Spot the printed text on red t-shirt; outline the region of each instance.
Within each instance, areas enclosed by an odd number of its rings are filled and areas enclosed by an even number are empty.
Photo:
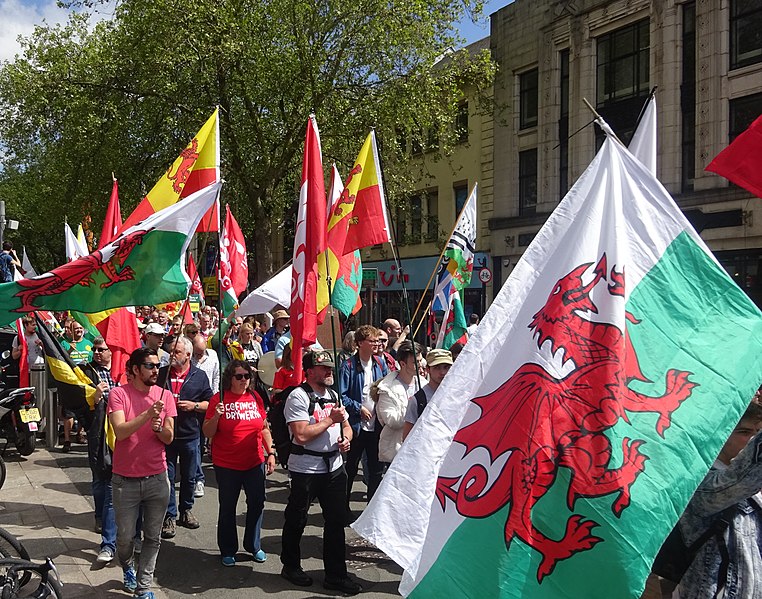
[[[236,402],[224,403],[225,414],[225,418],[229,420],[254,420],[263,418],[255,401],[247,401],[245,402]]]

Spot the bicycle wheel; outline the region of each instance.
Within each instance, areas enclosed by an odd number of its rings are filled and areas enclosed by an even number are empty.
[[[6,465],[4,461],[0,455],[0,489],[3,486],[6,479],[7,469]]]
[[[26,560],[30,560],[30,556],[28,552],[21,542],[13,535],[5,529],[0,528],[0,557],[5,558],[16,558]],[[19,580],[21,587],[25,586],[31,578],[31,572],[24,571]],[[1,570],[5,572],[4,566]]]
[[[44,564],[39,564],[26,560],[11,558],[0,558],[0,595],[13,599],[21,599],[26,597],[38,599],[63,599],[63,588],[51,559],[47,559]],[[36,584],[33,590],[31,587],[22,591],[21,579],[31,579],[34,575]]]

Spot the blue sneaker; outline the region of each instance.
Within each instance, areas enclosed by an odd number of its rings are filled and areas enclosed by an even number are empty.
[[[137,582],[136,573],[133,567],[124,568],[123,573],[124,589],[128,592],[134,593],[137,588]]]
[[[235,566],[236,562],[235,557],[231,556],[223,556],[222,559],[222,564],[223,566],[230,567]]]
[[[260,563],[264,563],[267,559],[267,554],[261,549],[252,555],[255,562]]]
[[[149,591],[139,594],[136,593],[134,596],[135,599],[155,599],[155,596],[153,592]]]

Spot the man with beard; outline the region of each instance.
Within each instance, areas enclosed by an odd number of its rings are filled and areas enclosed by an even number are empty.
[[[334,361],[328,351],[307,352],[302,359],[306,382],[293,390],[285,401],[284,415],[289,426],[292,444],[288,467],[291,478],[290,492],[282,535],[281,561],[283,565],[281,576],[297,586],[310,586],[314,580],[301,569],[300,541],[305,528],[310,504],[315,499],[319,500],[324,516],[323,557],[325,573],[324,588],[352,595],[361,591],[362,587],[347,575],[344,522],[347,482],[341,455],[349,450],[352,433],[346,413],[332,389]]]
[[[128,384],[112,389],[109,396],[108,415],[116,437],[113,455],[112,476],[113,501],[117,526],[117,554],[124,573],[124,589],[143,599],[155,599],[150,589],[160,544],[160,535],[169,496],[169,491],[165,447],[172,442],[174,435],[174,418],[177,414],[175,401],[169,392],[156,385],[160,361],[155,350],[143,347],[133,351],[127,364],[131,378]],[[141,509],[143,518],[143,543],[136,576],[134,552],[135,524]]]

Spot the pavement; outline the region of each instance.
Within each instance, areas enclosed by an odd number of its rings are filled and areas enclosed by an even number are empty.
[[[86,445],[73,445],[69,454],[40,447],[27,459],[10,452],[6,453],[7,479],[0,492],[0,525],[20,539],[34,561],[52,557],[62,579],[66,598],[124,598],[130,596],[121,589],[121,570],[116,559],[105,567],[96,563],[101,536],[93,531],[94,519]],[[285,599],[342,596],[322,589],[322,519],[318,505],[312,507],[302,543],[303,569],[316,580],[310,588],[297,588],[280,577],[280,536],[288,493],[287,477],[280,468],[267,480],[267,497],[262,535],[263,550],[269,555],[266,563],[258,564],[242,552],[237,556],[238,562],[234,568],[222,567],[216,543],[217,493],[213,468],[205,456],[206,495],[196,501],[193,511],[201,523],[200,529],[190,530],[179,527],[176,538],[162,541],[155,576],[155,592],[157,599],[171,599],[183,597],[218,598],[241,598],[263,593]],[[402,570],[382,553],[347,528],[347,555],[349,572],[364,586],[363,598],[396,597]],[[356,482],[352,508],[358,514],[363,508],[361,482]],[[242,536],[245,506],[242,494],[238,509],[239,540]]]

